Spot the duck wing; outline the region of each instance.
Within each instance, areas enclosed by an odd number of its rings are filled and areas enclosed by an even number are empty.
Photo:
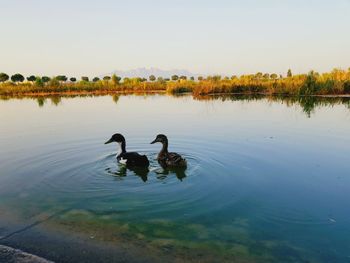
[[[187,165],[187,163],[185,159],[180,155],[179,154],[174,152],[169,152],[167,156],[166,162],[168,166],[179,166],[183,167]]]
[[[147,167],[149,166],[149,162],[147,156],[143,155],[138,154],[140,153],[134,152],[125,152],[127,153],[123,153],[118,156],[118,161],[121,163],[131,167],[133,166],[142,167]]]

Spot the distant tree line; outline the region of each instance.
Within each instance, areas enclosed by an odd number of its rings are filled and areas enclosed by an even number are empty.
[[[254,74],[225,76],[219,76],[221,75],[190,77],[182,75],[173,75],[167,78],[150,75],[147,79],[142,77],[122,78],[114,74],[110,76],[96,77],[91,79],[87,76],[82,76],[79,80],[75,77],[68,77],[65,75],[58,75],[53,77],[32,75],[25,77],[19,73],[10,76],[5,73],[0,73],[0,94],[6,94],[32,92],[74,92],[85,91],[92,92],[139,91],[166,91],[170,93],[192,92],[196,95],[200,95],[220,93],[243,93],[250,94],[254,93],[295,95],[350,94],[350,67],[348,70],[336,69],[330,72],[322,73],[311,71],[307,74],[293,74],[290,68],[284,76],[274,73],[268,73],[258,72]]]
[[[60,83],[71,82],[73,83],[77,81],[77,77],[71,77],[69,78],[65,75],[58,75],[53,77],[43,76],[37,76],[31,75],[25,78],[21,73],[17,73],[11,76],[11,77],[5,73],[0,73],[0,82],[5,82],[10,80],[15,83],[20,83],[26,80],[33,83],[39,79],[45,84],[51,80],[59,81]],[[169,78],[157,77],[151,74],[148,79],[150,82],[159,81],[167,81],[165,82],[171,81],[188,80],[195,81],[195,77],[173,75]],[[278,77],[283,78],[274,73],[270,74],[266,73],[264,74],[260,72],[254,75],[248,75],[250,76],[254,76],[254,78],[262,80],[263,79],[277,79]],[[206,78],[199,76],[197,78],[198,81],[209,80],[214,80],[214,81],[223,79],[228,80],[238,78],[234,75],[230,77],[226,77],[222,78],[219,74],[214,76],[209,76]],[[119,84],[123,78],[115,75],[110,76],[106,76],[102,77],[102,81],[112,81],[113,84]],[[137,77],[133,78],[125,77],[122,82],[145,82],[148,80],[145,78]],[[90,82],[90,78],[86,76],[82,76],[81,79],[82,82]],[[94,77],[91,82],[96,82],[101,81],[100,77]],[[288,70],[287,76],[290,77],[292,76],[291,70]],[[245,77],[244,75],[241,77]]]

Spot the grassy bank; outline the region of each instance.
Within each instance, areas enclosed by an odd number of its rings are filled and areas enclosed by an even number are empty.
[[[350,94],[350,70],[335,69],[331,72],[322,74],[312,71],[307,74],[292,75],[290,71],[285,77],[274,74],[267,74],[259,73],[248,75],[226,77],[216,76],[210,76],[206,78],[200,77],[196,80],[192,78],[172,76],[171,80],[159,78],[156,81],[154,76],[150,76],[150,80],[142,78],[125,78],[122,82],[119,77],[114,76],[105,78],[101,80],[97,78],[90,82],[87,77],[83,77],[81,81],[69,81],[61,76],[51,78],[43,77],[34,77],[29,81],[24,82],[23,78],[18,81],[3,81],[0,85],[0,95],[68,94],[101,94],[143,92],[165,92],[173,94],[188,92],[192,92],[196,96],[201,95],[231,93],[242,94],[295,95],[343,95]]]

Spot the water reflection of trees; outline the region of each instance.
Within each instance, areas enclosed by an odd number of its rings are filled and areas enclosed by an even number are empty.
[[[194,96],[193,97],[195,100],[206,101],[218,100],[223,101],[253,101],[266,100],[270,102],[275,102],[282,103],[290,107],[296,105],[300,106],[307,116],[310,117],[317,107],[326,107],[338,105],[343,105],[350,109],[350,97],[340,97],[322,96],[269,96],[256,94],[254,95],[216,95]],[[103,96],[107,96],[104,94],[100,95],[90,94],[84,95],[62,95],[40,96],[0,96],[0,100],[21,99],[32,99],[36,101],[39,107],[43,107],[49,99],[52,105],[59,106],[63,98],[67,99],[74,98],[89,98]],[[115,94],[111,95],[112,100],[117,104],[118,104],[120,96],[130,95],[137,96],[153,96],[146,93],[139,93],[135,94],[129,93],[122,94]],[[185,96],[193,96],[190,94],[179,96],[174,96],[172,97],[180,99]]]
[[[232,101],[253,101],[266,100],[272,102],[282,103],[290,107],[296,105],[300,106],[305,114],[310,117],[317,107],[328,107],[338,105],[343,105],[350,109],[350,97],[345,97],[315,96],[276,96],[254,95],[210,95],[208,96],[199,96],[193,97],[197,100],[201,100],[206,101],[211,100]]]

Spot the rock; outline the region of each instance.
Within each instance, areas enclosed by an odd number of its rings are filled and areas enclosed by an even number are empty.
[[[0,245],[0,262],[3,263],[53,263],[53,262],[30,254],[17,249],[15,249],[5,246]]]

